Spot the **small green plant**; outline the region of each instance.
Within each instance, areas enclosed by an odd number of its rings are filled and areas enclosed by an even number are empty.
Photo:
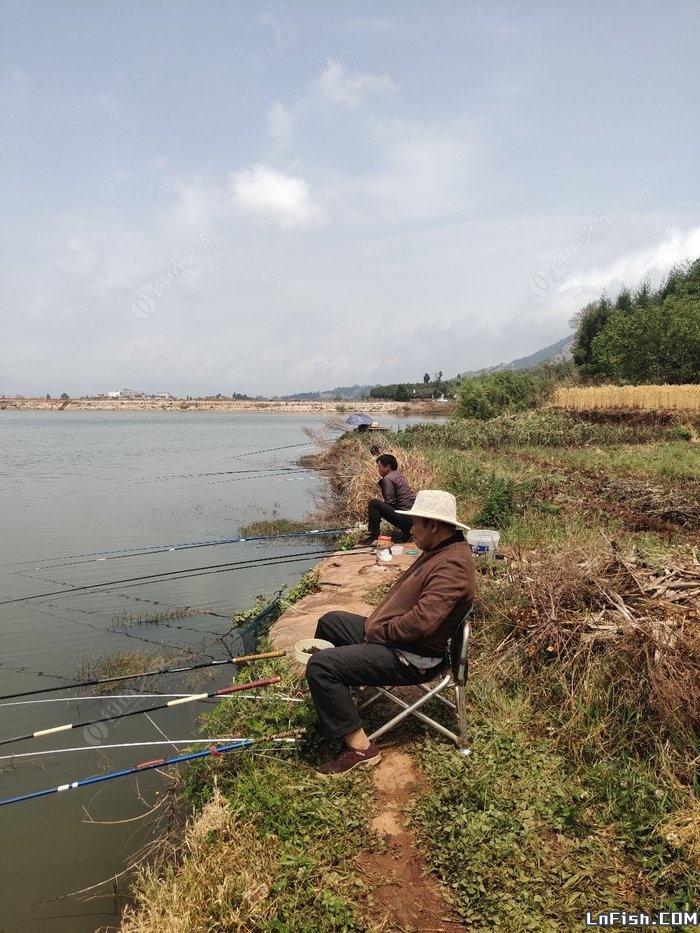
[[[318,591],[319,589],[319,568],[313,568],[302,576],[298,583],[286,591],[282,601],[286,606],[290,606],[306,596]]]
[[[492,527],[498,529],[502,529],[508,526],[515,513],[515,484],[511,479],[505,478],[493,472],[489,478],[481,502],[480,510],[473,520],[475,524],[482,527]]]

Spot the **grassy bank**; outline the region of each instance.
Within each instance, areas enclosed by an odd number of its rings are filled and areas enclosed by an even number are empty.
[[[159,854],[134,879],[131,904],[124,911],[121,929],[130,933],[184,933],[195,930],[238,931],[362,931],[370,929],[367,884],[354,868],[355,858],[374,844],[369,822],[372,808],[367,774],[354,774],[332,782],[317,775],[315,766],[330,750],[313,729],[315,715],[301,673],[284,657],[255,665],[254,677],[280,676],[280,683],[262,693],[254,703],[235,694],[201,718],[199,733],[206,735],[260,738],[296,730],[306,730],[295,746],[282,749],[267,744],[190,766],[182,775],[178,790],[182,810],[190,815],[175,843],[165,839]],[[318,587],[318,571],[311,570],[286,592],[268,623]],[[264,605],[262,601],[233,620],[243,627],[250,626]],[[248,682],[252,670],[245,667],[236,674],[236,682]],[[257,647],[263,652],[271,647],[264,634]]]
[[[581,927],[584,913],[614,904],[624,908],[693,907],[700,899],[700,789],[697,776],[700,724],[700,458],[692,429],[680,418],[587,418],[572,412],[541,411],[477,422],[467,420],[411,428],[389,443],[410,478],[452,491],[467,522],[499,528],[506,560],[480,566],[479,603],[473,643],[470,697],[473,756],[460,761],[449,746],[426,736],[416,750],[430,781],[414,816],[433,869],[451,890],[469,930],[569,930]],[[325,454],[322,465],[335,468],[332,508],[343,517],[360,519],[374,483],[373,461],[355,438],[345,437]]]
[[[466,521],[500,529],[504,560],[479,564],[479,599],[472,643],[469,693],[472,757],[460,759],[451,746],[416,729],[409,744],[427,778],[409,812],[431,869],[446,886],[467,930],[566,931],[581,928],[586,910],[696,907],[700,897],[700,788],[697,775],[700,725],[700,463],[693,435],[679,419],[596,418],[546,411],[490,420],[413,427],[396,438],[344,436],[314,459],[329,478],[322,519],[343,524],[363,520],[367,499],[376,493],[376,472],[369,442],[393,450],[414,486],[450,488]],[[362,775],[329,784],[316,776],[312,767],[322,751],[311,737],[295,753],[245,752],[190,769],[182,790],[194,814],[179,847],[139,876],[134,904],[125,917],[124,930],[372,930],[371,882],[354,868],[356,855],[374,845],[364,814],[371,812],[367,783]],[[221,705],[203,720],[204,734],[260,736],[314,723],[303,682],[283,662],[273,661],[262,672],[282,675],[281,693],[306,700],[294,705],[270,693],[252,707],[239,699]],[[315,588],[311,575],[289,595],[291,601]],[[380,584],[369,602],[383,598]]]
[[[125,912],[122,929],[131,933],[177,933],[194,930],[326,931],[367,929],[365,884],[353,869],[353,861],[371,839],[368,827],[368,784],[363,774],[332,782],[318,776],[312,768],[321,751],[311,737],[293,751],[277,751],[261,745],[257,750],[240,752],[188,769],[181,791],[193,814],[178,846],[139,874],[135,886],[133,906]],[[271,661],[255,670],[262,676],[280,675],[282,682],[255,704],[234,697],[201,719],[201,734],[263,736],[312,725],[309,702],[291,703],[281,697],[306,697],[299,676],[284,659]],[[244,682],[249,675],[243,670],[237,677]]]

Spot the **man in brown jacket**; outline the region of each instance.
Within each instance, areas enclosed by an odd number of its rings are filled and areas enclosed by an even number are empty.
[[[319,621],[315,636],[331,642],[335,646],[313,654],[307,665],[307,678],[322,730],[327,735],[343,739],[346,747],[338,757],[324,763],[319,770],[326,774],[342,774],[356,767],[373,765],[381,759],[379,749],[367,738],[350,691],[350,687],[409,685],[426,682],[434,678],[447,664],[447,642],[474,601],[475,577],[472,555],[461,531],[468,527],[457,520],[455,497],[444,491],[426,490],[418,493],[413,507],[405,512],[413,519],[413,536],[423,553],[396,582],[383,601],[369,617],[341,611],[328,612]]]
[[[412,521],[409,512],[415,501],[416,496],[406,478],[399,470],[396,458],[390,454],[382,454],[376,457],[377,468],[380,478],[378,483],[383,499],[372,498],[368,504],[368,535],[357,544],[363,545],[374,544],[379,534],[381,520],[384,519],[399,530],[394,539],[398,542],[410,542]]]

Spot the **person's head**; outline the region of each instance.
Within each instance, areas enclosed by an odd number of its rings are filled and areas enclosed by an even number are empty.
[[[398,462],[394,456],[390,454],[382,454],[376,458],[377,467],[380,477],[384,477],[390,472],[398,469]]]
[[[456,530],[456,526],[440,521],[417,516],[413,518],[411,529],[411,534],[417,545],[422,550],[431,550],[447,538],[453,535]]]
[[[441,490],[423,490],[418,492],[414,504],[410,510],[397,510],[398,514],[403,514],[411,517],[412,521],[411,533],[417,544],[422,550],[431,550],[450,537],[457,531],[468,530],[468,526],[458,520],[455,497],[451,493]]]

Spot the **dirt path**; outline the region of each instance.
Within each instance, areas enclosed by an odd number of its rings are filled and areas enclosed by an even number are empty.
[[[429,873],[422,855],[417,847],[415,835],[408,825],[405,810],[419,789],[422,779],[410,754],[398,748],[389,748],[383,752],[382,762],[371,771],[377,800],[377,811],[371,825],[385,844],[381,851],[363,856],[359,859],[359,867],[373,888],[374,905],[384,916],[385,926],[379,927],[388,933],[416,931],[422,933],[463,930],[464,926],[453,913],[438,883]]]

